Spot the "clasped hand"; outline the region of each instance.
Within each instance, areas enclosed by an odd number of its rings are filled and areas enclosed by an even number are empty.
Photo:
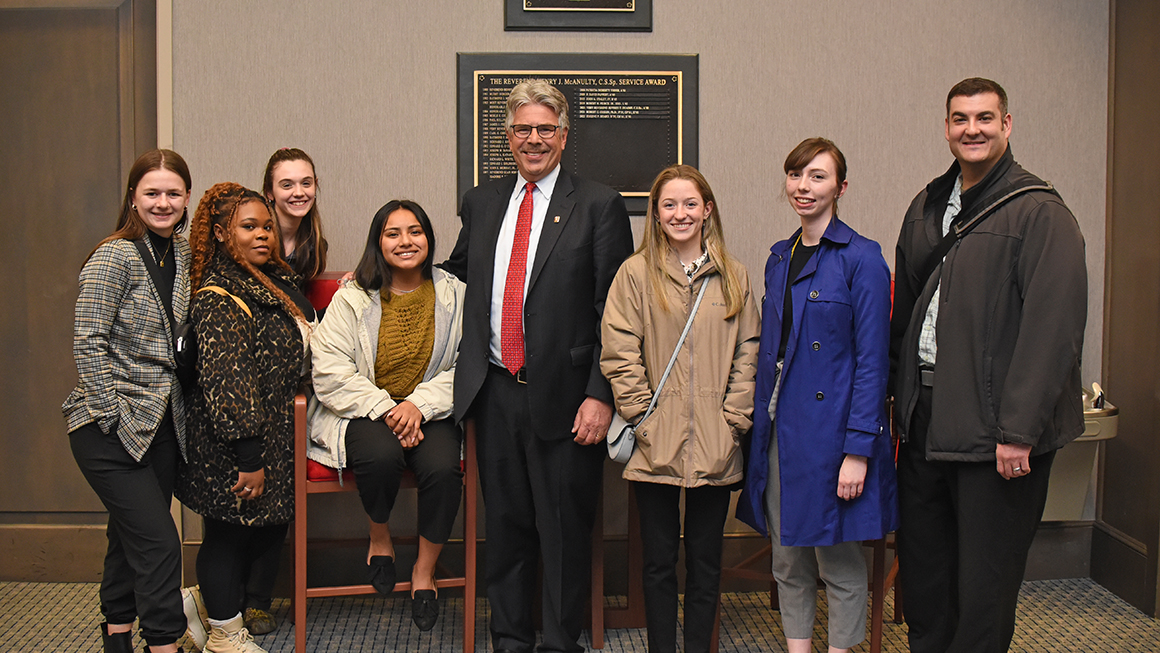
[[[415,447],[422,441],[423,435],[420,427],[423,420],[422,412],[411,402],[404,400],[389,410],[383,416],[383,420],[398,438],[403,448],[408,449]]]

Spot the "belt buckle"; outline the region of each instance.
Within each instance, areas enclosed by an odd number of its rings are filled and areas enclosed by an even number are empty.
[[[526,385],[527,383],[526,367],[522,367],[515,373],[514,377],[517,383]]]
[[[922,386],[933,387],[934,383],[934,369],[926,368],[920,368],[920,382]]]

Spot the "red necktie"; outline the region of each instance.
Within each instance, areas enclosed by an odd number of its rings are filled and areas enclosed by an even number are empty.
[[[507,272],[501,323],[501,357],[503,365],[515,376],[524,365],[525,355],[522,316],[522,310],[528,247],[531,229],[534,183],[528,182],[525,187],[525,193],[519,208],[513,244]]]

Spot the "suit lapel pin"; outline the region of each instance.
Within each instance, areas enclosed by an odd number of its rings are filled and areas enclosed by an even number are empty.
[[[554,223],[559,223],[560,221],[560,216],[555,216],[554,219]]]

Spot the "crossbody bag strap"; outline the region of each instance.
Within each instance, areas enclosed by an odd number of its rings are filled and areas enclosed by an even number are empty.
[[[160,299],[161,297],[160,288],[162,287],[161,278],[161,270],[149,249],[142,238],[142,239],[132,241],[136,247],[148,272],[155,291]],[[162,299],[163,310],[169,322],[171,330],[176,328],[176,324],[171,306],[166,304]]]
[[[205,286],[197,290],[195,294],[207,291],[232,298],[245,313],[253,319],[253,315],[251,310],[245,301],[222,288],[218,286],[210,285],[209,286]]]
[[[665,370],[650,402],[649,406],[644,415],[639,421],[644,421],[653,411],[659,398],[661,392],[677,359],[677,357],[690,330],[694,319],[709,282],[707,278],[702,284],[683,331],[676,345]]]
[[[1049,183],[1024,186],[1013,190],[991,201],[972,217],[957,223],[952,223],[951,227],[928,257],[922,270],[922,274],[918,288],[923,288],[931,276],[956,242],[966,235],[987,217],[1004,204],[1020,194],[1032,191],[1043,191],[1056,193],[1054,187]]]

